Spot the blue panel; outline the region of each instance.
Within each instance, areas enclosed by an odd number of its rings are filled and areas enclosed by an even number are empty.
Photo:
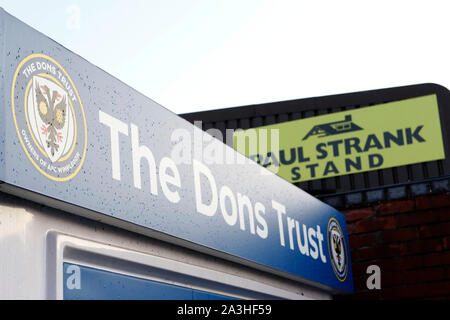
[[[202,131],[156,103],[47,37],[0,10],[0,55],[1,73],[0,128],[0,180],[9,185],[26,189],[36,193],[90,210],[93,219],[109,222],[106,218],[112,218],[120,227],[131,229],[137,225],[144,234],[155,235],[154,231],[179,239],[187,246],[194,244],[211,249],[226,258],[230,255],[255,266],[266,266],[278,274],[295,276],[330,289],[353,291],[353,285],[345,217],[341,213],[253,162],[242,163],[207,163],[200,150],[211,149],[211,142],[202,139]],[[187,162],[176,162],[173,155],[180,138],[171,139],[180,130],[189,136],[183,138]],[[251,202],[238,215],[236,200]],[[220,144],[235,159],[246,159],[230,148]],[[167,178],[162,177],[161,170],[165,167]],[[175,182],[175,172],[179,174],[179,183]],[[298,243],[307,243],[303,251]],[[172,181],[165,188],[162,181]]]
[[[64,263],[63,270],[64,274],[63,278],[64,284],[63,296],[65,300],[230,300],[234,298],[207,292],[192,289],[165,283],[130,276],[94,268],[78,265]]]

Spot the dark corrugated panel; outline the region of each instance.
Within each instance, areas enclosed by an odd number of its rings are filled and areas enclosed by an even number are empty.
[[[278,123],[364,107],[432,94],[436,94],[438,99],[445,151],[448,155],[450,130],[450,92],[445,88],[436,84],[421,84],[416,85],[367,91],[270,103],[214,110],[179,115],[191,122],[199,120],[203,121],[203,130],[214,127],[220,129],[225,137],[225,129],[245,129]],[[334,196],[342,205],[347,205],[360,202],[366,202],[386,200],[441,190],[428,181],[434,180],[439,181],[443,177],[450,176],[450,160],[447,156],[445,160],[427,162],[374,171],[305,182],[295,183],[295,185],[310,193],[329,200]],[[437,184],[445,189],[446,183]],[[339,201],[336,197],[342,197]]]

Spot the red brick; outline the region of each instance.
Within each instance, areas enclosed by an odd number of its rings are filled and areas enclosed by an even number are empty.
[[[418,225],[435,222],[439,221],[440,217],[439,216],[439,212],[437,212],[432,210],[428,210],[426,211],[422,211],[411,213],[404,214],[397,216],[397,225],[401,227],[404,226],[414,225]]]
[[[392,229],[396,226],[394,217],[385,217],[381,218],[376,218],[361,220],[356,222],[356,228],[355,233],[364,233],[383,230],[386,229]]]
[[[449,250],[450,248],[450,236],[446,236],[448,237],[444,237],[442,240],[443,242],[443,246],[444,250]]]
[[[361,220],[357,222],[354,224],[355,228],[355,233],[364,233],[380,230],[379,225],[376,219],[368,219],[364,220]]]
[[[424,283],[432,281],[439,281],[445,279],[445,272],[444,268],[440,267],[430,268],[418,270],[408,270],[393,272],[382,272],[381,277],[381,284],[382,288],[386,288],[411,284],[415,284]]]
[[[384,242],[395,242],[411,240],[419,238],[418,237],[418,232],[416,228],[410,228],[406,229],[400,229],[383,231],[381,234],[381,241]]]
[[[433,281],[440,281],[445,279],[445,270],[442,268],[427,268],[429,269],[416,270],[381,273],[381,287],[384,288],[396,287],[411,284],[416,284],[425,283]]]
[[[426,296],[437,296],[446,295],[450,294],[450,281],[445,281],[447,282],[440,282],[430,283],[425,285],[425,292]]]
[[[429,239],[425,240],[421,240],[404,243],[401,244],[401,254],[404,255],[409,255],[421,253],[429,253],[438,251],[442,251],[443,248],[441,239]]]
[[[423,300],[442,300],[440,301],[444,300],[445,301],[449,299],[448,295],[447,297],[445,296],[439,296],[437,297],[428,297],[425,299]]]
[[[447,252],[432,253],[422,256],[423,258],[423,265],[426,266],[434,266],[449,265],[450,263],[450,251],[445,251]]]
[[[424,284],[414,284],[416,285],[412,285],[396,287],[383,289],[382,295],[384,299],[392,300],[395,299],[418,298],[424,297],[426,294],[426,289]]]
[[[424,263],[424,257],[422,256],[412,256],[408,257],[403,257],[391,259],[383,260],[385,261],[380,261],[375,264],[379,265],[382,271],[402,271],[417,268],[422,267]]]
[[[415,200],[416,204],[416,209],[420,210],[425,209],[436,208],[449,207],[450,205],[450,194],[449,193],[445,194],[428,196],[417,197]]]
[[[435,206],[440,208],[445,207],[449,207],[450,205],[450,193],[445,193],[447,194],[442,194],[433,196],[432,199],[433,203]]]
[[[356,233],[356,224],[354,223],[350,223],[348,224],[347,225],[347,231],[349,235]]]
[[[353,276],[353,283],[354,289],[355,291],[359,291],[366,290],[367,288],[366,284],[367,280],[367,274],[365,274],[358,277]]]
[[[376,245],[377,237],[375,233],[370,233],[372,234],[352,235],[349,238],[349,242],[351,250],[360,248],[361,247],[372,246]]]
[[[415,202],[412,200],[398,200],[396,201],[392,201],[381,204],[376,207],[377,212],[378,212],[382,215],[388,215],[407,212],[414,211],[415,207]]]
[[[366,275],[367,267],[373,264],[377,264],[377,262],[359,262],[353,263],[352,261],[352,272],[354,276]]]
[[[367,290],[363,291],[355,291],[355,294],[349,295],[345,295],[339,296],[338,300],[371,300],[369,301],[377,300],[381,299],[382,294],[381,290]]]
[[[450,208],[442,208],[438,210],[439,220],[442,221],[450,221]]]
[[[387,245],[374,247],[363,248],[353,251],[352,253],[355,261],[373,260],[390,257],[398,256],[400,253],[400,249],[401,249],[399,244],[391,244]]]
[[[396,223],[394,218],[392,217],[387,217],[385,218],[379,218],[378,220],[382,223],[383,227],[383,229],[391,229],[396,227]]]
[[[413,283],[421,283],[441,280],[445,279],[445,271],[442,267],[439,267],[435,268],[430,268],[419,270],[410,271],[404,272],[402,276],[402,280],[404,284]]]
[[[371,259],[379,258],[381,254],[381,251],[377,248],[363,248],[352,252],[352,261],[373,260]]]
[[[429,283],[413,284],[405,286],[390,288],[386,288],[382,293],[382,298],[390,300],[391,299],[410,299],[412,298],[429,299],[432,297],[439,297],[444,296],[449,294],[450,290],[450,282],[432,282],[434,283]]]
[[[431,196],[421,196],[423,197],[419,197],[415,198],[416,208],[418,210],[423,210],[431,208],[433,208],[432,202],[431,200]]]
[[[383,288],[387,288],[397,286],[403,284],[403,279],[402,279],[404,271],[390,272],[386,273],[381,270],[381,287]]]
[[[366,284],[367,278],[367,276],[369,275],[365,274],[361,276],[355,276],[353,277],[354,289],[356,291],[366,290],[367,288]]]
[[[447,223],[440,223],[438,224],[421,226],[419,230],[420,230],[420,236],[423,238],[432,237],[437,236],[450,235],[450,222],[445,222]]]
[[[351,222],[362,219],[372,217],[374,214],[374,210],[371,206],[366,208],[354,209],[343,211],[344,215],[346,216],[346,220],[347,222]]]

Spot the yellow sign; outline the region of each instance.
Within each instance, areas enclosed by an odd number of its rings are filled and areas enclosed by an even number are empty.
[[[420,97],[304,119],[297,120],[235,132],[234,137],[234,145],[235,149],[276,173],[288,181],[295,182],[312,180],[357,173],[441,159],[445,158],[436,94]]]

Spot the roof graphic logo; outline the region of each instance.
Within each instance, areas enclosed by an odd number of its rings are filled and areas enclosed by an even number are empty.
[[[318,137],[322,137],[350,132],[361,130],[364,129],[352,122],[352,115],[346,115],[344,120],[340,121],[327,123],[314,126],[302,140],[306,140],[311,136],[318,135]]]

